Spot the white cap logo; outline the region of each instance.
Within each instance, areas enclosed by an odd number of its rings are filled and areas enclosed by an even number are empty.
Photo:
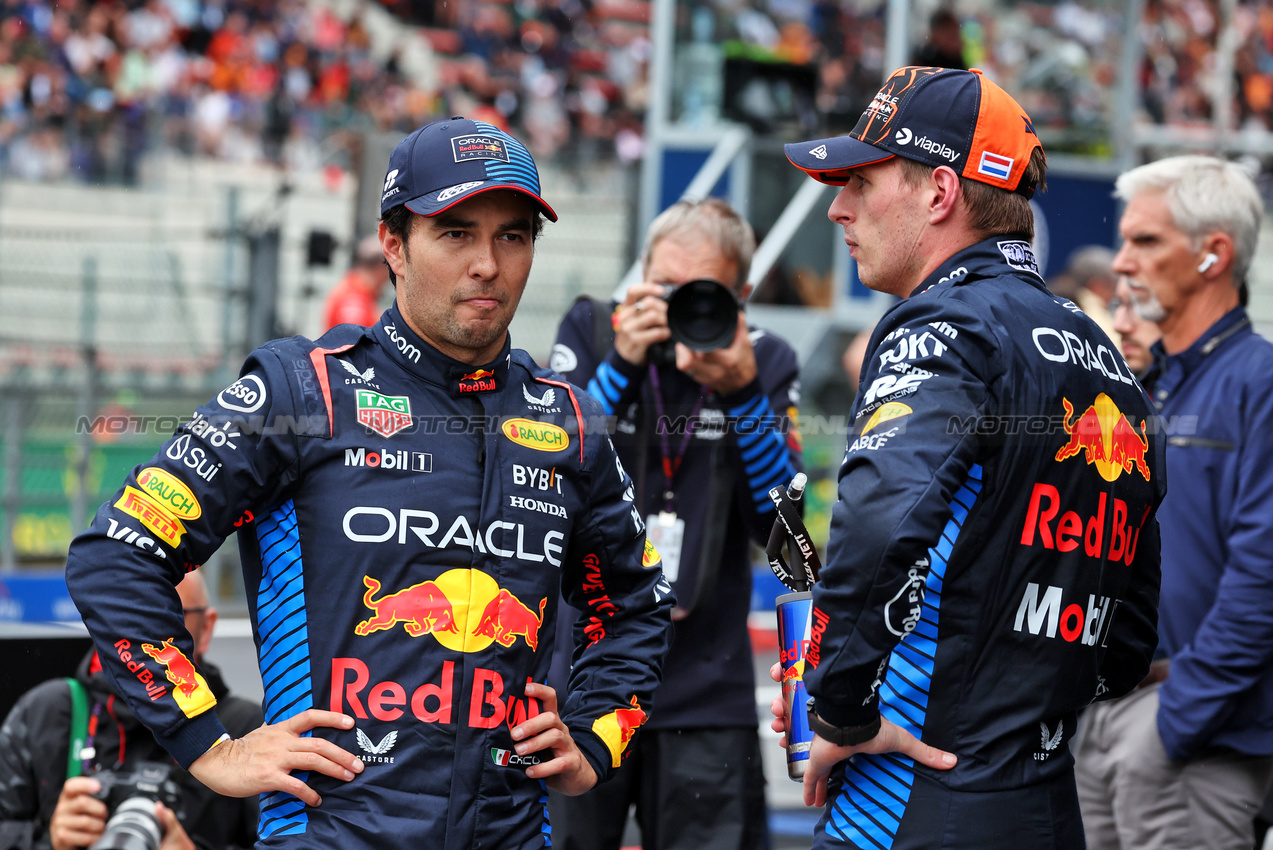
[[[808,152],[813,156],[820,160],[825,160],[827,156],[827,150],[825,145],[821,145]]]
[[[438,193],[437,202],[441,203],[462,194],[467,191],[481,185],[485,181],[478,181],[474,182],[468,182],[451,187]]]
[[[895,140],[898,145],[907,145],[911,143],[913,136],[911,131],[909,128],[903,127],[895,134]]]
[[[393,169],[387,173],[384,185],[383,191],[387,191],[394,183],[399,172],[399,169]]]

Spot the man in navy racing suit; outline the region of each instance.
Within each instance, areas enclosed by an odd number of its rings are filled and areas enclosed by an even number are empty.
[[[1068,743],[1082,706],[1130,691],[1146,673],[1155,643],[1160,541],[1154,512],[1165,491],[1163,444],[1150,402],[1107,337],[1074,304],[1047,292],[1034,259],[1029,195],[1044,186],[1045,158],[1027,115],[1011,97],[977,72],[909,67],[894,72],[848,136],[786,145],[789,160],[816,179],[844,187],[830,206],[866,286],[902,297],[874,329],[857,396],[824,570],[813,592],[813,620],[805,674],[813,739],[804,785],[806,804],[827,804],[815,834],[815,848],[1082,848],[1083,838]],[[785,732],[778,699],[774,728]]]
[[[394,149],[385,183],[379,237],[397,289],[396,302],[373,327],[337,326],[318,340],[275,340],[251,354],[238,380],[197,412],[97,515],[71,548],[66,579],[108,673],[140,719],[183,767],[220,794],[261,794],[260,846],[293,848],[542,847],[551,844],[546,788],[577,795],[611,774],[649,712],[665,649],[673,599],[604,426],[604,411],[587,395],[510,347],[507,329],[527,280],[542,215],[557,218],[541,197],[535,164],[521,143],[489,124],[454,117],[416,130]],[[215,701],[195,669],[173,585],[237,529],[263,682],[266,726],[231,740],[210,709]],[[546,684],[558,592],[580,610],[575,661],[563,706]]]

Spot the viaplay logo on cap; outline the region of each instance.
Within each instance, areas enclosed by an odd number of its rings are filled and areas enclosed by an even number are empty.
[[[496,160],[508,163],[510,159],[503,139],[492,135],[481,134],[458,137],[451,140],[456,163],[477,159]]]

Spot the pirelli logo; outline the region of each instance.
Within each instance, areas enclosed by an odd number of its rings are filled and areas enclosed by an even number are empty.
[[[113,505],[125,513],[141,521],[144,526],[170,546],[176,548],[186,530],[180,521],[146,494],[130,486],[125,486],[123,494]]]

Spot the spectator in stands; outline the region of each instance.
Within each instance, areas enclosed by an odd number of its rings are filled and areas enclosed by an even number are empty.
[[[1143,320],[1136,308],[1138,298],[1130,280],[1120,276],[1114,295],[1107,307],[1124,358],[1133,373],[1139,379],[1144,377],[1153,361],[1152,347],[1161,337],[1161,332],[1155,322]],[[1144,301],[1148,297],[1141,284],[1140,300]]]
[[[369,327],[379,319],[382,311],[380,299],[389,277],[380,242],[376,235],[372,234],[365,237],[357,243],[350,268],[329,294],[325,304],[323,329],[327,330],[338,324],[350,323]]]
[[[964,59],[960,22],[955,12],[948,6],[943,5],[933,12],[929,21],[929,33],[925,42],[914,54],[912,65],[940,67],[967,70],[968,66]]]
[[[1123,242],[1113,268],[1130,279],[1140,318],[1154,321],[1163,333],[1145,384],[1171,431],[1166,452],[1171,486],[1159,510],[1162,556],[1158,659],[1139,689],[1119,700],[1093,705],[1085,714],[1085,738],[1076,753],[1078,784],[1088,848],[1252,848],[1254,820],[1273,781],[1273,473],[1273,345],[1254,332],[1239,299],[1239,286],[1248,278],[1264,207],[1253,181],[1239,166],[1209,157],[1183,155],[1140,166],[1117,178],[1116,193],[1126,204],[1119,227]]]
[[[171,759],[115,693],[95,653],[91,650],[74,678],[85,691],[88,716],[83,761],[68,762],[69,734],[72,721],[72,693],[64,679],[50,679],[21,697],[0,728],[0,847],[16,850],[45,847],[60,850],[91,845],[102,835],[107,819],[107,804],[91,795],[101,787],[96,772],[131,768],[142,760],[172,763]],[[256,797],[239,799],[218,796],[174,765],[174,777],[182,792],[184,815],[182,821],[162,805],[158,812],[165,830],[164,850],[192,850],[195,846],[225,850],[255,845],[258,803]],[[176,587],[195,648],[194,662],[217,698],[216,713],[232,734],[242,735],[260,726],[264,719],[259,705],[230,695],[217,669],[205,657],[217,619],[199,572],[191,572]],[[122,540],[144,540],[135,532]]]

